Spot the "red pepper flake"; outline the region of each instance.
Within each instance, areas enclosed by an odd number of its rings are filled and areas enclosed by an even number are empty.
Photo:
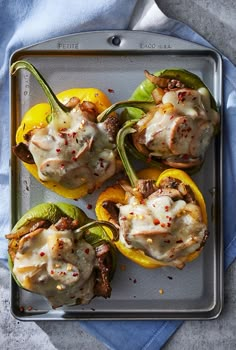
[[[46,254],[44,252],[40,252],[40,256],[42,257]]]
[[[73,275],[73,277],[77,277],[79,274],[80,273],[74,272]]]
[[[72,161],[76,161],[78,159],[76,157],[72,157]]]
[[[185,97],[187,93],[186,91],[181,91],[183,92],[179,92],[178,95],[178,99],[180,102],[184,102],[185,101]]]
[[[145,204],[145,202],[146,204],[145,199],[141,199],[140,202],[140,204]]]
[[[110,93],[114,93],[114,90],[110,88],[108,88],[108,92]]]
[[[57,149],[56,150],[57,153],[61,152],[61,149],[59,148]]]
[[[188,154],[184,154],[182,158],[186,160],[190,159],[189,158],[189,155]]]
[[[170,227],[171,225],[172,224],[168,222],[167,225],[167,227]]]
[[[22,314],[24,311],[24,307],[22,305],[19,309]]]
[[[61,169],[64,169],[65,165],[62,163],[60,166]]]
[[[92,204],[88,204],[87,207],[87,209],[91,210],[92,208]]]
[[[165,224],[165,223],[162,223],[160,224],[163,229],[166,225]]]
[[[68,140],[67,142],[66,138],[64,144],[67,145],[68,145]]]
[[[51,272],[52,276],[54,274],[54,270],[51,270],[50,274]]]
[[[86,248],[84,252],[87,254],[89,254],[89,248]]]
[[[73,138],[78,134],[76,132],[72,132],[72,136]]]
[[[121,264],[120,266],[120,270],[123,271],[127,270],[126,269],[126,265],[125,264]]]
[[[155,225],[159,225],[160,224],[160,220],[158,218],[154,218],[156,219],[153,219],[153,224]]]
[[[168,212],[169,210],[169,206],[165,206],[165,211]]]
[[[74,154],[77,152],[74,150],[73,149],[71,153]]]
[[[128,219],[126,218],[128,217],[124,216],[119,219],[124,221]]]
[[[27,309],[28,311],[32,311],[33,307],[31,306],[30,305]]]
[[[171,121],[174,117],[173,114],[170,118]]]

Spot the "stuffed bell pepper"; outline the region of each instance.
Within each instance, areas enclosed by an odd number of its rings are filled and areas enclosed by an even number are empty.
[[[137,177],[130,164],[125,152],[124,139],[130,133],[135,131],[132,127],[132,122],[128,122],[118,134],[118,149],[130,182],[123,180],[102,192],[98,198],[96,206],[96,214],[98,219],[108,221],[116,226],[119,231],[119,239],[116,243],[117,247],[121,253],[134,262],[146,268],[156,268],[164,266],[172,266],[182,269],[186,263],[198,257],[208,237],[206,206],[201,192],[193,181],[183,170],[171,168],[162,172],[156,168],[150,168],[142,171]]]
[[[26,212],[6,237],[9,241],[9,265],[13,276],[18,285],[28,291],[40,294],[48,299],[53,308],[65,305],[86,304],[93,298],[97,296],[110,297],[111,291],[110,283],[116,266],[116,250],[112,241],[118,238],[116,229],[108,223],[93,221],[86,216],[84,212],[74,205],[60,203],[48,203],[40,204]],[[108,224],[114,235],[111,240],[102,227]]]
[[[119,126],[118,117],[114,114],[110,115],[102,124],[97,121],[97,116],[109,106],[110,102],[103,92],[94,88],[77,88],[64,91],[56,96],[36,68],[26,61],[17,61],[11,67],[11,73],[15,74],[18,69],[26,69],[37,79],[47,97],[49,103],[41,103],[34,106],[26,112],[16,133],[16,144],[13,148],[14,153],[23,161],[25,166],[31,174],[45,186],[66,198],[79,198],[93,191],[120,170],[120,161],[117,155],[115,139]]]
[[[127,140],[128,148],[137,157],[147,161],[162,168],[172,167],[186,169],[196,169],[200,167],[204,160],[205,154],[211,140],[215,135],[219,129],[220,120],[215,101],[209,90],[199,77],[192,73],[182,69],[169,69],[157,72],[154,75],[145,70],[146,79],[139,85],[130,98],[130,101],[123,103],[122,107],[127,107],[123,114],[125,120],[137,120],[135,127],[136,132]]]

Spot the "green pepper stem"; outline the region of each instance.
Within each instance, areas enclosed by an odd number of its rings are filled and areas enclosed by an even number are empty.
[[[139,120],[133,120],[125,123],[125,124],[119,131],[117,135],[116,144],[117,142],[117,149],[119,153],[122,162],[128,177],[133,188],[135,188],[137,185],[138,178],[135,173],[130,163],[126,153],[125,142],[125,137],[129,134],[136,132],[136,131],[132,126]]]
[[[87,230],[97,226],[102,227],[104,226],[109,228],[111,230],[113,237],[112,241],[118,241],[119,237],[118,231],[115,226],[111,223],[106,221],[99,220],[95,220],[95,221],[90,222],[75,230],[74,232],[78,234],[83,233],[85,233]],[[111,240],[110,239],[109,236],[106,233],[107,239]],[[105,231],[104,232],[105,234]]]
[[[144,112],[148,112],[150,109],[156,105],[152,100],[152,102],[142,101],[133,101],[129,100],[127,101],[121,101],[114,104],[109,107],[99,115],[98,114],[97,120],[98,122],[102,122],[107,119],[107,118],[111,113],[120,108],[128,107],[132,107],[140,109],[144,111]]]
[[[26,61],[22,60],[21,61],[17,61],[11,65],[10,71],[12,75],[16,73],[19,69],[25,69],[29,71],[36,79],[40,85],[44,92],[47,97],[49,103],[51,107],[52,111],[56,111],[60,112],[61,111],[65,112],[69,112],[69,108],[68,108],[60,102],[50,87],[42,76],[34,66],[30,63]]]

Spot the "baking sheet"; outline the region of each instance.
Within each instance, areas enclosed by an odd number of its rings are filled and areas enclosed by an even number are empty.
[[[204,165],[198,174],[193,176],[204,196],[207,204],[210,236],[200,257],[189,264],[182,270],[166,267],[160,269],[148,270],[138,266],[119,254],[116,274],[112,282],[112,295],[110,299],[96,298],[89,305],[66,307],[53,310],[43,297],[21,290],[12,279],[11,298],[12,314],[19,319],[26,320],[117,319],[209,319],[217,317],[222,309],[223,298],[222,207],[222,127],[221,134],[217,136],[208,151]],[[78,34],[55,39],[15,52],[10,63],[20,59],[27,59],[36,66],[56,93],[74,87],[96,87],[104,91],[112,102],[127,99],[136,87],[144,78],[144,68],[151,72],[170,67],[180,67],[191,71],[202,78],[213,94],[219,107],[222,103],[222,68],[220,55],[213,50],[175,38],[162,35],[144,32],[118,31],[114,32],[107,31]],[[67,200],[48,190],[30,176],[20,162],[13,156],[11,160],[11,217],[12,225],[30,208],[42,202],[51,201],[63,201],[77,205],[90,217],[94,217],[94,208],[97,196],[101,191],[116,180],[110,180],[99,191],[78,201]],[[15,132],[24,113],[35,104],[46,101],[44,94],[34,78],[26,71],[20,71],[15,78],[11,77],[11,129],[12,145],[15,144]],[[92,204],[92,210],[87,209],[87,204]]]

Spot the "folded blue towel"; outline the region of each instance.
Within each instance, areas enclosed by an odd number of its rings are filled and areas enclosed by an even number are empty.
[[[4,233],[9,232],[9,174],[8,161],[10,153],[8,139],[9,122],[8,117],[9,113],[8,94],[8,62],[11,53],[16,49],[54,37],[84,31],[111,29],[145,30],[174,36],[207,46],[211,45],[184,24],[167,18],[159,9],[153,0],[143,2],[135,0],[101,0],[96,2],[92,0],[81,1],[71,0],[66,8],[63,0],[54,1],[46,0],[2,0],[0,15],[1,40],[0,45],[0,103],[1,107],[0,150],[0,187],[2,203],[0,209],[0,261],[6,261],[7,243],[3,237]],[[236,146],[235,142],[236,126],[236,69],[227,58],[223,57],[224,73],[224,106],[223,110],[224,120],[224,139],[228,141],[224,145],[224,220],[225,268],[236,258],[236,217],[234,212],[236,207],[236,196],[231,194],[236,193],[236,183],[227,179],[236,179]],[[112,349],[144,349],[160,349],[183,322],[180,321],[82,321],[81,325]]]

